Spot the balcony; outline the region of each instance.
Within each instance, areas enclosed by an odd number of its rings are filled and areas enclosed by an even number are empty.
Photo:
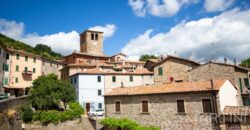
[[[24,75],[31,76],[32,75],[32,71],[23,71],[22,74]]]

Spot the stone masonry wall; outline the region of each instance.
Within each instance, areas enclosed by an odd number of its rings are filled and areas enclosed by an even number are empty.
[[[105,97],[106,109],[106,117],[128,118],[132,119],[143,125],[150,125],[157,126],[164,130],[167,129],[172,129],[176,130],[187,129],[197,130],[204,129],[211,129],[213,128],[211,115],[203,113],[202,102],[200,101],[204,98],[210,98],[212,94],[206,93],[191,93],[187,94],[169,94],[155,95],[133,96],[123,96]],[[177,99],[184,99],[185,105],[186,114],[181,114],[177,113]],[[142,109],[141,102],[143,100],[149,100],[149,113],[146,114],[142,113]],[[121,101],[121,113],[116,113],[115,108],[114,101]]]
[[[183,60],[174,59],[170,59],[166,61],[164,61],[166,62],[161,64],[161,65],[154,67],[155,77],[155,83],[162,83],[171,81],[168,79],[171,77],[172,77],[176,80],[182,80],[186,79],[188,71],[188,70],[193,69],[191,68],[195,66],[194,64]],[[161,76],[158,75],[158,68],[161,67],[163,68],[163,75]]]
[[[14,108],[24,104],[28,102],[28,96],[21,96],[23,97],[19,97],[10,99],[1,100],[0,103],[0,112],[2,112],[6,110]]]

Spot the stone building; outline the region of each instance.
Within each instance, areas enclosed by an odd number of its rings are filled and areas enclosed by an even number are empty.
[[[250,91],[248,90],[249,86],[249,80],[248,73],[248,69],[239,66],[223,63],[209,62],[205,64],[203,64],[201,65],[188,71],[188,76],[186,80],[189,81],[208,80],[219,78],[224,78],[228,79],[234,84],[235,84],[238,89],[238,99],[241,104],[245,105],[249,105],[250,103],[249,97]]]
[[[3,87],[9,84],[9,77],[10,67],[9,69],[10,65],[10,60],[11,56],[7,50],[3,47],[0,44],[0,94],[4,92],[4,91]]]
[[[53,73],[57,75],[59,80],[60,78],[61,80],[61,75],[60,71],[65,65],[65,63],[61,61],[46,59],[48,58],[42,58],[42,63],[41,67],[42,65],[41,74],[43,75],[47,75],[51,73]]]
[[[156,63],[152,66],[154,69],[155,83],[163,83],[176,81],[181,81],[185,80],[188,75],[188,70],[189,70],[200,65],[200,64],[196,62],[191,60],[178,57],[172,56],[168,55],[170,56],[168,56],[162,60]]]
[[[228,80],[215,80],[213,81],[180,82],[161,84],[150,85],[134,87],[124,87],[116,88],[110,92],[105,95],[105,116],[108,117],[125,118],[129,118],[134,120],[143,125],[151,125],[160,127],[162,129],[173,129],[177,130],[188,129],[214,129],[220,127],[218,121],[218,116],[226,106],[239,106],[237,98],[237,91],[233,84]]]

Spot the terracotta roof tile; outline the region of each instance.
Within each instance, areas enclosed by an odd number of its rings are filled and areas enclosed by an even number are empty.
[[[133,87],[121,87],[113,89],[114,90],[108,93],[104,95],[106,96],[127,95],[136,95],[155,94],[174,93],[193,92],[211,91],[212,90],[211,85],[211,81],[198,81],[194,82],[180,82],[165,84],[160,84],[148,85]],[[222,79],[220,80],[215,80],[213,81],[214,87],[213,91],[214,90],[218,91],[223,84],[225,83],[226,79]]]
[[[250,107],[248,106],[227,106],[223,109],[222,114],[223,115],[248,115],[246,116],[250,115]]]

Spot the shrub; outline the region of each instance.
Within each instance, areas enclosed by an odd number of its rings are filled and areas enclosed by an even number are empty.
[[[151,126],[142,126],[136,122],[132,120],[125,118],[120,119],[116,118],[105,118],[103,119],[99,122],[103,125],[105,125],[111,128],[119,128],[117,127],[133,130],[161,130],[157,127]]]
[[[24,122],[31,122],[32,120],[33,110],[32,110],[30,105],[27,105],[21,108],[21,116]]]

